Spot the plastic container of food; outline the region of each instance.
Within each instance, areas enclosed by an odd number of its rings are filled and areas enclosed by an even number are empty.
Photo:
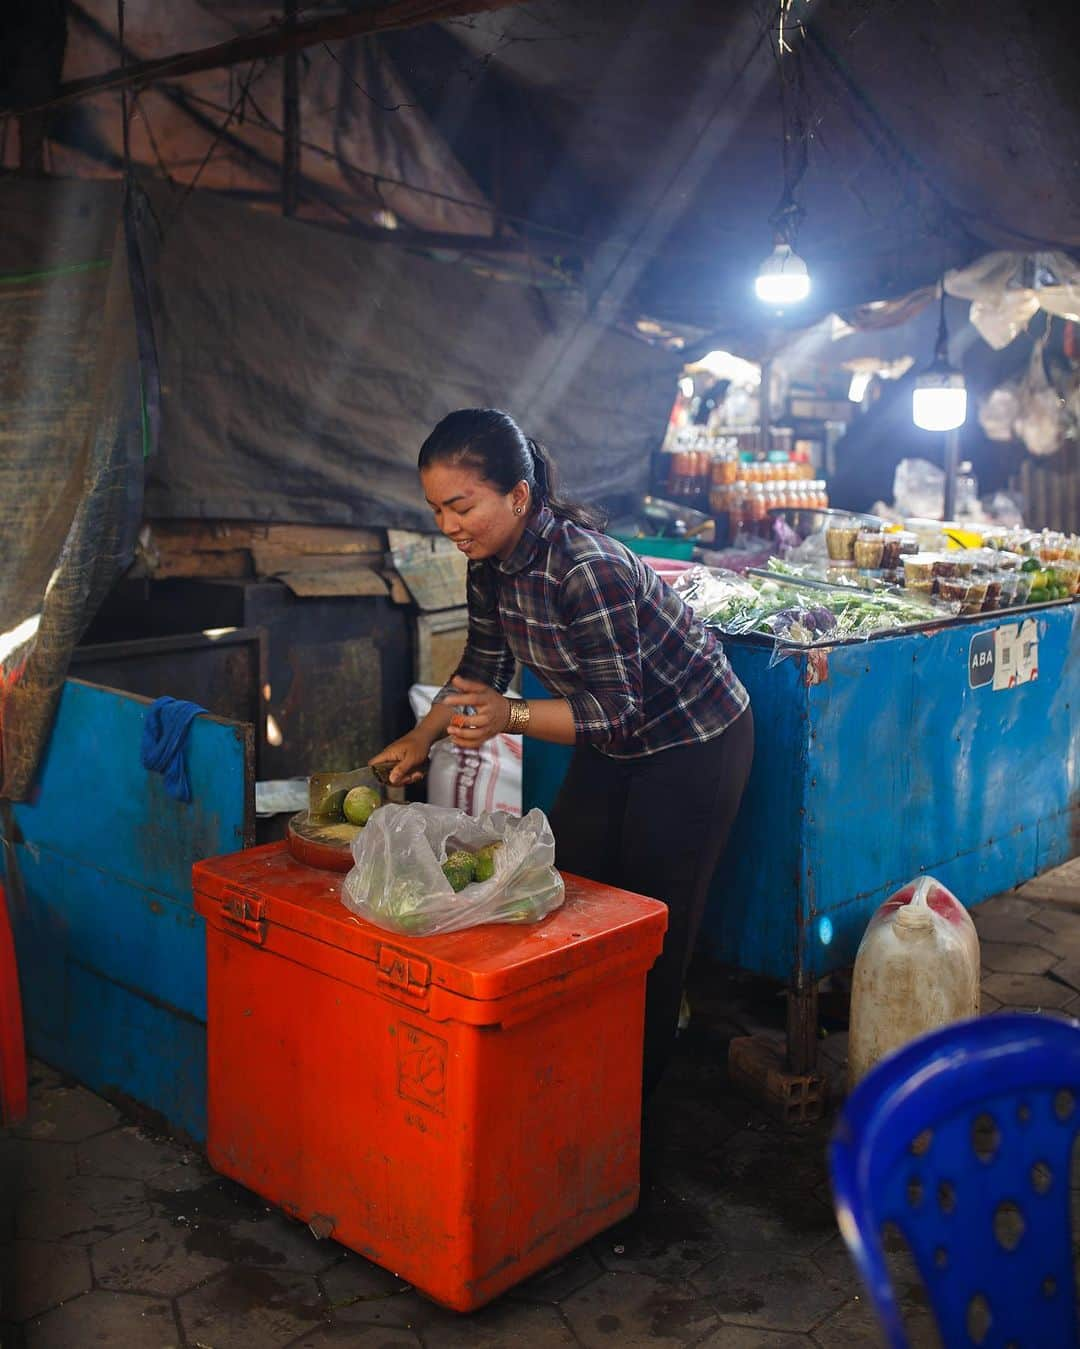
[[[965,578],[971,575],[975,566],[975,560],[960,553],[949,553],[934,556],[933,575],[938,578]]]
[[[966,582],[968,587],[966,599],[962,602],[960,612],[966,615],[981,613],[988,591],[988,581],[984,578],[972,578]]]
[[[826,546],[829,559],[833,561],[844,561],[853,562],[855,541],[860,531],[857,525],[832,525],[826,529]]]
[[[911,532],[906,531],[902,531],[893,536],[900,540],[900,555],[903,557],[914,555],[919,552],[919,540],[917,535]]]
[[[934,575],[934,567],[936,555],[930,554],[907,555],[901,558],[905,577],[905,585],[910,588],[913,584],[932,583]]]
[[[1032,586],[1032,574],[1024,572],[1015,572],[1016,586],[1014,597],[1014,605],[1022,605],[1028,603]]]
[[[1002,582],[996,574],[986,577],[986,596],[983,602],[982,608],[984,612],[997,610],[1001,606],[1002,588]]]
[[[1080,562],[1066,559],[1061,559],[1053,563],[1053,570],[1059,585],[1063,585],[1067,588],[1069,596],[1075,595],[1080,587]]]
[[[884,546],[884,535],[878,530],[860,529],[855,539],[853,551],[856,567],[862,570],[877,570],[881,568]]]
[[[901,535],[897,533],[887,533],[882,536],[882,548],[881,567],[886,570],[895,570],[899,565],[901,550]]]
[[[996,574],[996,578],[1000,586],[999,607],[1004,608],[1013,606],[1016,602],[1018,575],[1015,571],[1003,571]]]
[[[943,578],[938,580],[936,592],[938,598],[944,603],[962,605],[968,601],[971,587],[971,582],[965,579],[953,578]]]
[[[934,582],[932,578],[930,579],[905,579],[905,591],[914,595],[918,595],[928,599],[933,596],[934,590]]]

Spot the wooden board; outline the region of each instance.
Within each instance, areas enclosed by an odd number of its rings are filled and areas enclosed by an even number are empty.
[[[308,812],[299,813],[289,821],[287,839],[289,850],[297,860],[315,868],[340,872],[349,872],[353,864],[351,844],[361,829],[344,821],[336,822],[309,819]]]

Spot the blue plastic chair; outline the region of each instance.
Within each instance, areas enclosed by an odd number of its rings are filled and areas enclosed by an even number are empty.
[[[922,1037],[885,1059],[859,1083],[842,1109],[829,1146],[829,1163],[838,1222],[892,1349],[906,1349],[908,1343],[885,1258],[881,1227],[888,1222],[899,1228],[911,1249],[946,1349],[974,1344],[984,1349],[1079,1347],[1070,1216],[1070,1168],[1073,1144],[1080,1127],[1080,1023],[1044,1014],[1005,1013],[956,1023]]]

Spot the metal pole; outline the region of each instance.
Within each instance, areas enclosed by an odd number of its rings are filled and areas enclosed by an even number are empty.
[[[282,169],[282,213],[288,217],[295,216],[298,204],[298,186],[300,163],[299,50],[293,46],[284,53],[283,88],[283,146]],[[286,30],[296,24],[297,0],[284,0],[284,19]]]
[[[761,362],[761,380],[759,390],[759,402],[760,442],[762,448],[767,454],[772,448],[771,427],[773,412],[771,398],[772,359],[768,358]]]
[[[945,432],[944,463],[944,496],[943,519],[950,520],[954,518],[956,499],[956,483],[959,458],[959,428]]]

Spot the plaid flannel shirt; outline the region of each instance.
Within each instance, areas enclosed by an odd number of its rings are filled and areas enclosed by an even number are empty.
[[[467,588],[469,623],[467,644],[456,674],[505,692],[518,661],[529,667],[552,695],[570,703],[578,742],[590,742],[613,758],[639,758],[674,746],[709,740],[723,732],[748,705],[748,695],[736,677],[716,635],[696,621],[688,607],[647,565],[614,539],[554,516],[546,505],[533,514],[511,556],[469,563]],[[449,684],[435,698],[439,702],[452,690]]]

